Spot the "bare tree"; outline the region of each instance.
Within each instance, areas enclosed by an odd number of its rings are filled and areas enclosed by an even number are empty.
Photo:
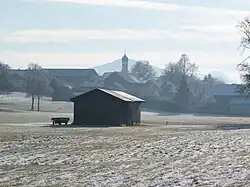
[[[194,63],[191,62],[187,54],[182,54],[180,59],[176,62],[171,62],[167,64],[164,70],[164,72],[162,76],[166,81],[169,81],[176,85],[179,85],[183,75],[190,77],[194,76],[198,69],[198,66]]]
[[[215,84],[219,84],[215,78],[213,78],[211,74],[209,74],[204,77],[204,80],[201,80],[198,78],[189,79],[189,84],[191,95],[190,101],[192,106],[196,107],[199,106],[203,106],[214,101],[212,91],[212,86]]]
[[[35,92],[36,83],[35,82],[35,73],[33,69],[31,69],[30,65],[28,69],[27,68],[26,77],[26,91],[29,97],[30,95],[31,97],[31,111],[35,110],[34,109]]]
[[[250,56],[247,57],[247,58],[243,60],[239,65],[238,63],[238,68],[241,74],[242,81],[243,83],[239,88],[240,93],[245,95],[249,96],[250,92],[250,65],[248,62],[248,61],[250,58]],[[246,50],[250,50],[250,17],[247,17],[243,19],[237,26],[240,32],[242,37],[241,36],[240,48],[242,49],[242,53],[246,52],[244,51]]]
[[[191,62],[188,56],[189,55],[183,54],[182,54],[180,59],[177,63],[177,67],[181,70],[184,75],[192,76],[197,72],[198,68],[198,66],[194,63]]]
[[[141,80],[144,81],[148,81],[156,78],[156,73],[155,71],[148,61],[137,61],[135,65],[132,67],[131,72],[136,77]]]
[[[238,27],[240,32],[241,32],[242,37],[241,38],[240,46],[241,46],[243,50],[248,49],[250,49],[250,17],[245,17],[243,21],[239,21],[241,22],[236,26]]]
[[[26,78],[27,76],[27,87],[26,92],[27,90],[28,95],[30,95],[32,100],[31,106],[31,110],[34,110],[34,105],[35,97],[37,97],[37,111],[40,111],[40,98],[43,96],[48,94],[49,92],[49,80],[46,73],[42,68],[41,66],[37,64],[32,63],[28,65],[27,73]]]
[[[164,72],[162,76],[165,80],[166,81],[168,81],[176,85],[179,83],[181,75],[182,75],[182,72],[175,62],[171,62],[167,64],[164,70]]]
[[[161,77],[162,83],[163,83],[162,88],[164,88],[167,84],[172,83],[176,87],[173,99],[184,108],[185,107],[189,105],[191,103],[190,100],[192,97],[193,92],[190,88],[190,84],[192,83],[191,79],[196,79],[195,73],[197,72],[198,68],[198,66],[189,59],[188,55],[184,54],[181,54],[181,56],[179,60],[175,62],[171,62],[167,64]]]

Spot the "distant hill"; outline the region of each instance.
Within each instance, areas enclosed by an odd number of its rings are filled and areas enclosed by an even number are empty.
[[[119,59],[112,62],[108,63],[106,63],[106,64],[94,67],[94,68],[99,75],[101,75],[106,72],[121,71],[121,60]],[[128,65],[130,71],[132,67],[136,62],[136,60],[130,59],[129,58],[129,63]],[[163,71],[162,69],[154,66],[153,67],[157,74],[158,77]]]
[[[213,77],[223,82],[227,82],[225,83],[230,82],[231,82],[230,78],[225,74],[221,72],[217,71],[214,71],[210,72]]]

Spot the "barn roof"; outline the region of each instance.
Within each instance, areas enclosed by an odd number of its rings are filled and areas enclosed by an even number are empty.
[[[71,101],[75,101],[77,98],[82,96],[86,94],[95,90],[97,90],[101,91],[110,95],[126,102],[145,102],[144,100],[129,94],[121,91],[111,90],[97,88],[95,89],[90,91],[77,96],[71,99]]]
[[[14,80],[25,80],[27,79],[23,76],[19,74],[15,73],[10,73],[9,78],[9,79]]]
[[[119,72],[106,72],[108,73],[104,73],[102,77],[103,81],[104,80],[112,76],[114,80],[116,76],[118,76],[122,77],[125,81],[129,83],[134,83],[132,84],[137,83],[144,83],[138,79],[131,74],[127,73]]]

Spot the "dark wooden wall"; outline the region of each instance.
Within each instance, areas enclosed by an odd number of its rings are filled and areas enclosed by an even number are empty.
[[[130,103],[129,106],[128,113],[130,114],[129,119],[130,120],[129,124],[139,124],[141,121],[141,113],[140,104],[142,103],[138,102],[134,102],[136,103]]]
[[[97,126],[115,126],[123,124],[130,124],[133,122],[139,121],[138,117],[141,115],[138,115],[140,103],[133,103],[125,102],[117,98],[103,92],[99,90],[94,90],[87,93],[83,96],[77,98],[74,104],[74,124],[78,125]]]

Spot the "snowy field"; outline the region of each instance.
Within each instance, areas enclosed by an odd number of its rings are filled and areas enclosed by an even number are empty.
[[[44,126],[50,122],[50,117],[57,116],[72,116],[72,103],[52,102],[46,97],[42,102],[42,112],[29,112],[30,99],[24,97],[17,94],[7,97],[0,96],[0,186],[100,186],[137,186],[141,187],[154,186],[181,186],[185,187],[192,186],[250,186],[250,133],[249,126],[244,124],[250,123],[250,118],[221,117],[182,115],[169,115],[147,112],[142,112],[143,126],[133,127],[99,128],[54,128]],[[166,127],[165,123],[166,119],[169,123]]]

